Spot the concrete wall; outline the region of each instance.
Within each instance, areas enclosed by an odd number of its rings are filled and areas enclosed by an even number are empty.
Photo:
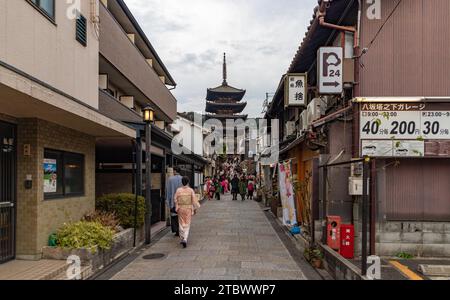
[[[25,0],[16,1],[6,0],[0,0],[0,60],[88,104],[94,108],[98,108],[98,61],[99,43],[93,28],[93,24],[89,21],[91,17],[90,1],[81,0],[81,12],[88,20],[88,43],[87,47],[82,46],[75,38],[76,19],[69,19],[66,12],[69,6],[65,1],[55,1],[55,25]]]
[[[161,117],[164,115],[168,117],[163,120],[170,122],[176,118],[177,108],[177,103],[176,99],[161,80],[156,72],[148,63],[145,58],[136,46],[130,40],[122,28],[105,6],[100,5],[101,30],[100,49],[100,54],[116,69],[154,104],[157,116]]]
[[[18,175],[17,220],[17,257],[25,259],[39,259],[41,255],[41,249],[48,244],[48,237],[66,222],[77,221],[87,213],[95,210],[95,138],[83,134],[48,122],[36,119],[20,119],[18,125]],[[42,167],[44,156],[44,151],[47,148],[83,154],[85,158],[85,193],[84,197],[78,197],[48,200],[44,200]],[[33,176],[33,187],[29,190],[25,189],[24,182],[28,174]],[[23,149],[25,144],[31,144],[31,156],[24,156]]]

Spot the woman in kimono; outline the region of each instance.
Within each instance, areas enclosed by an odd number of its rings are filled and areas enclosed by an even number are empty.
[[[176,193],[174,199],[176,212],[177,212],[179,220],[179,231],[181,241],[180,243],[185,249],[187,246],[192,218],[192,217],[200,207],[197,197],[195,194],[194,190],[189,187],[189,181],[190,181],[188,177],[183,177],[182,181],[183,187],[179,188]]]

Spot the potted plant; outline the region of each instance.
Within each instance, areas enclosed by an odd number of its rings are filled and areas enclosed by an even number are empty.
[[[306,260],[314,267],[318,269],[322,269],[323,267],[323,259],[324,257],[322,251],[317,247],[312,247],[305,249],[304,255]]]

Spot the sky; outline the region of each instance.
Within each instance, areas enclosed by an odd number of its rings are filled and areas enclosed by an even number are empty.
[[[221,85],[223,53],[227,52],[228,84],[238,88],[245,89],[247,93],[244,99],[248,104],[244,113],[252,117],[261,117],[266,93],[275,93],[282,75],[285,74],[295,54],[305,35],[306,28],[312,18],[313,10],[318,0],[147,0],[125,0],[167,68],[177,83],[177,87],[173,92],[178,101],[178,112],[192,111],[204,112],[206,104],[206,90]]]

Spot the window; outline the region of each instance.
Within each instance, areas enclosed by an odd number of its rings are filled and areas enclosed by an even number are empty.
[[[55,18],[55,0],[27,0],[30,2],[40,11],[52,20],[56,19]]]
[[[43,169],[44,175],[44,195],[45,199],[50,199],[80,196],[84,195],[84,155],[60,151],[46,149],[44,155]]]

